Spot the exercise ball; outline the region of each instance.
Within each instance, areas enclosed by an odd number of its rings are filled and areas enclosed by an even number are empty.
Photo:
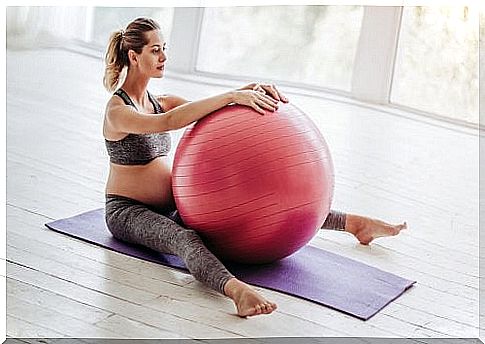
[[[186,226],[197,231],[209,249],[222,260],[240,263],[258,264],[272,262],[292,254],[311,240],[327,217],[333,197],[334,175],[332,159],[325,140],[310,118],[293,104],[281,104],[276,112],[267,111],[264,116],[249,107],[238,105],[229,105],[210,114],[185,130],[175,152],[172,175],[173,194],[180,215]]]

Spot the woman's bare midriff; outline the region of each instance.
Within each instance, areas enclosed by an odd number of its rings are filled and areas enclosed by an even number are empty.
[[[106,194],[113,194],[128,197],[163,210],[174,210],[176,206],[173,197],[171,181],[171,166],[168,157],[159,157],[144,165],[121,165],[110,163],[110,169],[106,189]]]

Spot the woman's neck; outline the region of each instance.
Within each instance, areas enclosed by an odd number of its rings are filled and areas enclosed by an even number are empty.
[[[146,102],[147,98],[147,89],[149,78],[144,77],[135,75],[128,70],[126,78],[121,87],[124,91],[128,93],[131,99],[138,104],[142,104],[142,105]]]

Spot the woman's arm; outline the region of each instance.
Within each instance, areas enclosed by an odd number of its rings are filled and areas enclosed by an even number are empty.
[[[270,96],[276,100],[281,101],[286,103],[289,101],[286,96],[281,93],[277,87],[273,84],[266,84],[253,82],[238,89],[236,89],[240,91],[245,90],[251,90],[259,92],[266,94]],[[178,106],[185,104],[189,101],[181,97],[175,95],[167,94],[166,95],[156,96],[157,100],[162,104],[163,111],[168,111]]]
[[[122,133],[146,134],[150,133],[163,132],[182,128],[231,103],[249,106],[264,115],[265,113],[264,109],[274,111],[277,107],[277,102],[272,98],[255,91],[249,90],[236,90],[200,100],[186,103],[175,107],[162,114],[157,115],[140,113],[131,106],[126,105],[117,97],[113,97],[108,104],[106,111],[106,116],[107,124],[115,131]]]
[[[174,108],[189,102],[189,101],[181,97],[174,95],[169,94],[165,94],[156,97],[157,100],[161,105],[164,111],[165,112],[166,112]]]
[[[240,88],[237,90],[253,90],[270,96],[276,100],[281,101],[285,103],[289,102],[288,98],[280,92],[274,84],[265,84],[253,82]]]

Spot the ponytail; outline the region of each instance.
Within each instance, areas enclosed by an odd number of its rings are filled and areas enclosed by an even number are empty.
[[[122,42],[124,33],[123,30],[120,30],[111,34],[105,56],[105,72],[103,80],[104,87],[110,92],[113,92],[117,87],[120,80],[120,75],[123,69],[127,63],[127,58],[126,54],[123,50]]]

